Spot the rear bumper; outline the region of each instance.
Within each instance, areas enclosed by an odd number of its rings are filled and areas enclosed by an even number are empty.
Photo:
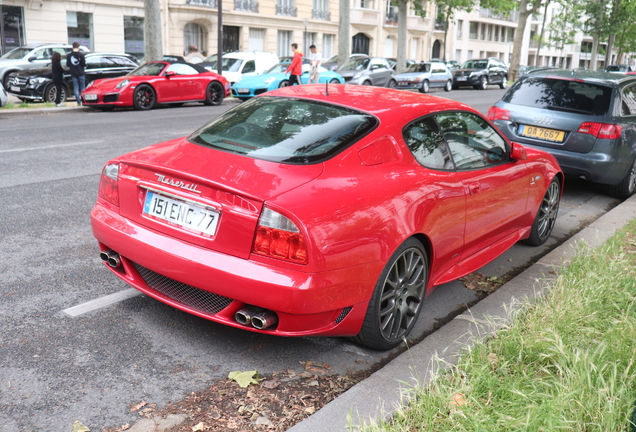
[[[113,250],[120,255],[122,266],[118,268],[106,267],[124,281],[152,297],[176,308],[219,323],[258,332],[286,336],[320,335],[327,336],[355,336],[360,330],[375,283],[384,263],[369,263],[353,267],[317,273],[308,273],[226,255],[166,236],[137,224],[121,216],[111,208],[98,202],[91,213],[91,222],[94,235],[99,242],[101,250]],[[169,281],[187,285],[189,290],[199,290],[205,294],[211,293],[219,298],[223,305],[220,311],[211,312],[180,301],[153,288],[151,282],[144,279],[138,270],[141,266]],[[275,312],[278,316],[277,327],[260,330],[240,324],[234,318],[236,311],[246,305],[258,306]]]

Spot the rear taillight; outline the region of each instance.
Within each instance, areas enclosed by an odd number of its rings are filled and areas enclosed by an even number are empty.
[[[510,111],[505,109],[494,106],[493,106],[488,110],[487,117],[490,121],[500,120],[503,120],[510,121]]]
[[[279,213],[268,208],[265,206],[259,220],[253,247],[253,252],[262,255],[291,262],[302,264],[307,263],[307,250],[305,240],[295,224],[288,218]]]
[[[107,164],[102,171],[99,188],[99,196],[103,199],[116,206],[119,206],[118,180],[119,170],[119,164]]]
[[[583,122],[577,132],[592,135],[597,138],[606,139],[617,139],[621,137],[622,131],[622,126],[614,124],[609,124],[593,122]]]

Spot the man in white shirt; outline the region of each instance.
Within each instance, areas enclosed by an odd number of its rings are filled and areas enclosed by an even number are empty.
[[[315,84],[319,83],[319,68],[321,61],[321,54],[317,50],[313,43],[310,47],[310,69],[309,84]]]

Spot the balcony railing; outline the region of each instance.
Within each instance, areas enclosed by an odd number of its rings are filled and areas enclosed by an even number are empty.
[[[515,22],[519,21],[518,20],[519,15],[518,11],[514,11],[510,13],[510,14],[506,16],[498,14],[493,13],[490,9],[482,8],[480,8],[479,11],[480,16],[488,17],[497,19],[510,21]]]
[[[386,13],[385,20],[385,25],[389,25],[396,26],[398,25],[398,12],[396,11],[389,11]]]
[[[320,20],[331,21],[331,15],[330,11],[318,10],[312,9],[312,19],[316,19]]]
[[[218,7],[217,6],[217,0],[186,0],[186,5],[204,6],[214,8]]]
[[[297,7],[293,6],[281,5],[276,5],[276,15],[290,16],[295,17],[297,16]]]
[[[253,0],[234,0],[234,2],[235,10],[240,11],[245,11],[258,13],[259,7],[259,3]]]

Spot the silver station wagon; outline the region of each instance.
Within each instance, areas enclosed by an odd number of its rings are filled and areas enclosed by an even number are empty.
[[[453,84],[453,78],[452,74],[444,62],[421,62],[409,66],[406,71],[395,76],[397,83],[397,88],[402,89],[416,89],[423,93],[427,93],[429,89],[434,87],[443,88],[446,92],[451,91]]]
[[[636,192],[636,76],[603,72],[557,70],[553,69],[529,74],[517,81],[489,111],[488,116],[510,140],[545,150],[555,155],[565,174],[608,186],[611,194],[620,198],[627,198]]]

